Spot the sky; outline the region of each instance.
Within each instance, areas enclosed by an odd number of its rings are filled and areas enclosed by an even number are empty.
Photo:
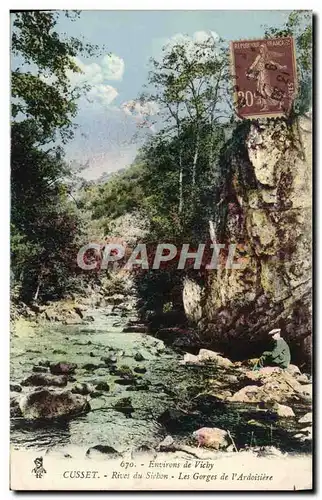
[[[127,104],[137,98],[147,80],[150,57],[160,58],[162,47],[173,38],[184,34],[197,40],[208,34],[218,35],[226,41],[264,37],[264,25],[279,27],[284,24],[290,11],[101,11],[82,11],[78,20],[72,22],[62,14],[58,24],[58,30],[70,36],[83,37],[88,42],[106,47],[106,52],[95,58],[78,58],[77,62],[83,71],[83,75],[70,77],[86,80],[92,87],[87,98],[80,101],[78,114],[75,121],[79,126],[75,137],[65,148],[68,161],[75,160],[85,164],[88,160],[90,167],[81,173],[87,180],[96,179],[106,172],[112,172],[129,166],[134,159],[140,144],[133,138],[137,125],[144,113],[154,114],[155,109],[141,109],[138,104],[133,111]]]

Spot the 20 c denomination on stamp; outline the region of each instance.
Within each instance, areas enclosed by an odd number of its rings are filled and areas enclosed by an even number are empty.
[[[237,115],[241,118],[256,119],[254,118],[288,116],[297,91],[296,64],[294,41],[292,37],[273,38],[257,40],[235,41],[230,43],[232,70],[232,74],[234,82],[234,104]]]

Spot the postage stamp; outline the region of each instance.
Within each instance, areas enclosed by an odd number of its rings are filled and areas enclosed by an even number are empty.
[[[296,76],[296,63],[294,43],[292,36],[276,38],[257,40],[234,41],[230,44],[232,63],[232,73],[234,81],[234,103],[237,114],[241,118],[277,117],[288,115],[296,94],[297,85]]]

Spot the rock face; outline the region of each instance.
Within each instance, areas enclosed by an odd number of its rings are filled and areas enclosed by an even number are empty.
[[[78,394],[73,394],[69,391],[56,392],[45,389],[37,390],[22,397],[19,403],[20,409],[23,417],[29,420],[40,419],[50,419],[62,417],[70,417],[86,413],[91,409],[85,397]]]
[[[190,321],[197,326],[203,341],[210,349],[219,350],[232,357],[241,359],[258,355],[260,351],[267,350],[267,331],[272,328],[280,327],[291,348],[292,362],[302,366],[309,366],[311,355],[311,267],[312,143],[311,120],[302,117],[290,126],[283,120],[269,120],[250,125],[237,149],[232,146],[225,161],[230,168],[231,176],[226,182],[222,195],[222,209],[216,224],[215,242],[227,245],[220,255],[227,258],[228,244],[237,243],[234,262],[241,265],[241,269],[226,269],[219,258],[219,268],[207,272],[202,288],[188,280],[184,283],[183,299],[186,313]]]

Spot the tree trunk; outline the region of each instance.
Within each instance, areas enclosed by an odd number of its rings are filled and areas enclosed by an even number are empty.
[[[198,159],[199,151],[199,133],[197,133],[196,144],[195,152],[193,161],[192,174],[192,186],[195,186],[196,176],[196,168]]]
[[[38,284],[36,292],[34,297],[34,301],[37,301],[38,299],[38,297],[40,289],[40,281],[38,281]]]
[[[180,151],[179,162],[179,214],[181,214],[183,209],[183,175],[182,160],[181,153]]]
[[[213,244],[217,243],[216,242],[216,237],[215,226],[212,220],[209,220],[209,230],[210,238]]]

